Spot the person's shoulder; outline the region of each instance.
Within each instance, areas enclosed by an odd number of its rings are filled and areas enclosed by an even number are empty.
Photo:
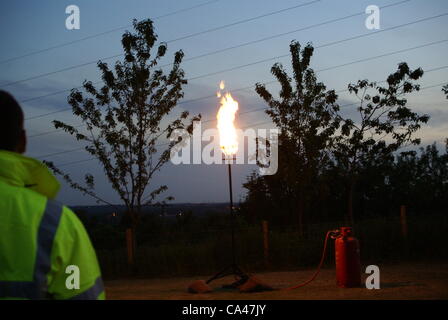
[[[70,209],[67,205],[61,204],[62,208],[62,214],[68,218],[69,219],[73,221],[79,222],[79,219],[72,209]]]
[[[74,212],[66,205],[60,204],[61,208],[61,215],[59,225],[59,233],[66,237],[75,238],[84,237],[86,233],[84,226],[80,220]]]

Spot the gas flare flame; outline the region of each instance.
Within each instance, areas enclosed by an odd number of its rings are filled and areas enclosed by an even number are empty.
[[[217,93],[218,98],[221,98],[220,105],[221,105],[217,114],[217,127],[219,131],[220,139],[220,147],[225,156],[229,157],[236,154],[238,150],[238,145],[236,129],[234,125],[235,115],[238,109],[238,102],[235,100],[233,98],[229,92],[222,94],[221,92],[225,87],[223,80],[220,84],[220,89]]]

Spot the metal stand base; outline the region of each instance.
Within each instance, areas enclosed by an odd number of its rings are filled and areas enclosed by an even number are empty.
[[[225,277],[230,275],[234,275],[236,280],[236,281],[231,284],[227,285],[223,285],[223,288],[233,289],[237,288],[244,283],[249,279],[249,276],[243,271],[235,264],[233,264],[228,266],[211,277],[211,278],[206,281],[207,284],[214,280]]]
[[[230,207],[231,229],[231,240],[232,260],[232,264],[217,273],[206,281],[207,284],[214,280],[225,277],[231,275],[235,276],[236,281],[229,285],[224,285],[223,288],[233,289],[237,288],[248,280],[249,276],[244,272],[240,268],[236,263],[236,258],[235,235],[235,215],[233,209],[233,196],[232,187],[231,168],[231,164],[229,161],[228,166],[229,189],[230,201]],[[230,160],[235,161],[237,157],[233,156],[234,157],[226,159],[224,156],[222,160]]]

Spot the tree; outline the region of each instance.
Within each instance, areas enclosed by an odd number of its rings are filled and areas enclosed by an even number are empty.
[[[83,81],[84,93],[76,89],[72,90],[67,101],[72,107],[73,114],[81,119],[89,133],[82,133],[79,128],[57,120],[53,121],[55,128],[61,128],[79,141],[86,143],[85,150],[99,160],[111,185],[127,208],[125,216],[127,221],[128,245],[132,259],[135,248],[135,231],[142,206],[154,203],[156,197],[167,189],[166,185],[155,187],[148,191],[151,179],[170,158],[170,152],[177,140],[164,144],[157,144],[165,135],[167,139],[175,129],[187,129],[191,134],[193,122],[201,117],[195,117],[188,123],[189,112],[184,111],[173,121],[164,120],[175,108],[179,99],[183,98],[183,86],[187,83],[180,65],[184,55],[182,51],[177,51],[174,55],[174,59],[171,70],[166,74],[160,69],[155,69],[158,63],[167,53],[167,43],[160,43],[154,53],[151,52],[157,40],[152,21],[148,19],[140,22],[133,21],[134,33],[127,31],[123,34],[121,43],[124,51],[124,60],[116,62],[113,69],[100,60],[97,65],[100,70],[104,84],[101,88],[96,88],[91,81]],[[72,187],[96,198],[102,200],[94,191],[94,177],[89,173],[85,175],[85,186],[72,181],[69,175],[52,166],[56,173],[61,175]]]
[[[246,196],[244,201],[241,205],[241,209],[246,219],[250,222],[254,222],[258,220],[263,219],[272,221],[271,219],[272,215],[271,214],[274,210],[273,202],[272,198],[269,193],[269,188],[264,178],[267,176],[260,176],[257,171],[253,171],[247,178],[247,182],[243,183],[243,187],[249,191]]]
[[[406,63],[400,63],[396,72],[392,73],[387,79],[387,86],[383,87],[374,82],[366,80],[360,80],[355,84],[348,84],[349,93],[356,95],[359,101],[357,109],[360,121],[356,122],[349,118],[342,119],[341,131],[334,145],[333,153],[338,165],[345,176],[347,192],[347,222],[353,225],[354,220],[353,213],[353,201],[355,189],[363,168],[370,163],[381,162],[387,158],[393,157],[393,153],[406,145],[416,145],[420,144],[420,139],[414,138],[414,134],[420,127],[422,123],[426,123],[429,119],[429,115],[420,115],[406,106],[407,102],[406,94],[419,90],[419,85],[414,83],[424,74],[421,68],[411,70]]]
[[[256,84],[256,91],[265,101],[270,108],[266,111],[280,131],[279,140],[279,153],[284,155],[276,176],[283,180],[290,191],[289,197],[294,202],[293,207],[298,213],[299,232],[303,235],[305,222],[304,214],[309,207],[312,195],[319,191],[319,174],[328,164],[330,160],[329,150],[332,143],[332,137],[339,126],[339,120],[335,116],[340,107],[336,104],[337,96],[333,90],[328,91],[323,83],[317,81],[316,75],[310,65],[314,49],[311,44],[307,44],[302,50],[298,42],[292,41],[290,47],[293,74],[291,78],[280,63],[275,63],[271,69],[272,74],[276,77],[281,86],[278,98],[274,98],[264,85],[259,83]]]
[[[411,194],[412,198],[408,200],[415,205],[413,206],[420,206],[421,211],[436,210],[445,210],[447,202],[446,196],[448,191],[448,142],[446,139],[445,144],[445,154],[440,154],[435,142],[431,145],[427,145],[426,148],[420,148],[420,156],[417,161],[414,171],[413,179],[416,180],[410,187],[414,187]],[[414,188],[416,184],[419,188]],[[425,193],[421,193],[423,189]]]

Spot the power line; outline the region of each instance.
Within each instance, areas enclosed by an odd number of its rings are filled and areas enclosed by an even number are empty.
[[[448,15],[448,13],[438,15],[421,19],[382,30],[370,33],[347,38],[317,46],[316,48],[320,48],[333,45],[352,40],[361,38],[396,29],[402,27],[426,21]],[[327,71],[328,70],[361,62],[363,62],[395,54],[413,50],[441,43],[448,41],[448,39],[438,41],[427,44],[400,50],[355,61],[335,66],[320,70],[317,70],[317,72]],[[247,67],[269,61],[282,58],[289,56],[288,54],[277,56],[242,65],[219,71],[199,76],[194,78],[190,78],[189,80],[193,80],[210,76]],[[65,108],[63,109],[27,118],[26,120],[31,120],[66,111],[71,110],[71,108]],[[197,101],[213,97],[215,95],[208,96],[180,102],[178,104],[183,104]],[[250,86],[233,90],[235,91],[246,90],[255,86]]]
[[[443,82],[436,84],[428,86],[422,87],[418,90],[420,91],[436,87],[445,85],[446,84],[447,84],[446,80],[445,82]],[[341,107],[345,107],[359,104],[359,102],[354,102],[356,103],[351,103],[339,106]],[[385,82],[384,80],[383,82]],[[348,91],[347,89],[346,91]]]
[[[412,47],[391,52],[384,54],[374,56],[342,64],[329,67],[324,69],[316,70],[316,72],[320,72],[347,66],[362,62],[363,62],[392,55],[422,48],[446,42],[448,41],[447,39],[432,42],[422,45]],[[198,98],[192,100],[184,101],[180,102],[179,104],[195,102],[197,101],[214,97],[214,95],[207,96]],[[255,87],[254,85],[249,86],[232,90],[233,92],[240,91],[248,89]],[[273,80],[265,83],[266,84],[277,82],[277,80]],[[246,65],[239,67],[244,67],[248,65]],[[285,57],[284,55],[279,57]]]
[[[362,59],[352,62],[322,69],[318,70],[318,72],[321,72],[330,70],[348,65],[350,65],[371,60],[381,58],[387,56],[393,55],[394,54],[401,53],[409,51],[426,47],[439,44],[444,43],[448,41],[448,39],[443,39],[445,40],[436,41],[432,42],[422,45],[412,47],[380,55],[373,57]]]
[[[444,65],[444,66],[437,67],[430,69],[426,70],[422,70],[424,71],[424,74],[430,73],[436,71],[442,70],[448,68],[448,65]],[[346,92],[350,90],[348,89],[345,89],[336,91],[334,92],[337,93]],[[380,81],[375,81],[378,83],[383,83],[387,81],[388,80],[384,80]],[[425,89],[428,87],[424,87]]]
[[[132,24],[124,26],[115,28],[102,32],[94,34],[75,40],[63,43],[53,46],[35,51],[19,56],[14,57],[4,60],[0,61],[0,64],[11,62],[17,60],[34,55],[60,48],[90,39],[91,39],[121,30],[126,29],[124,28],[132,27]],[[220,1],[221,0],[212,0],[203,3],[186,8],[175,11],[165,14],[152,18],[152,20],[156,20],[171,16],[188,11],[201,7]]]
[[[213,28],[203,31],[195,33],[194,33],[184,36],[168,41],[167,42],[167,43],[174,42],[187,39],[208,33],[216,31],[237,25],[244,23],[245,23],[256,20],[270,16],[285,12],[302,7],[309,5],[311,5],[321,1],[322,0],[314,0],[308,2],[297,5],[279,10],[271,12],[261,15],[246,19],[231,23],[221,26]]]
[[[416,46],[409,48],[391,52],[375,56],[354,61],[334,66],[318,70],[316,72],[326,71],[358,63],[380,58],[388,56],[395,54],[417,49],[423,48],[428,46],[442,43],[448,41],[448,39],[437,41],[422,45]],[[212,95],[210,96],[202,97],[191,100],[183,101],[179,102],[179,104],[189,103],[210,98],[216,96]],[[68,110],[66,109],[56,111],[26,119],[29,120],[34,119],[61,112]],[[255,87],[253,85],[252,86],[244,87],[233,90],[231,91],[235,92],[244,90]],[[428,70],[428,72],[439,70],[446,68],[448,66],[442,66],[432,70]],[[273,83],[277,81],[275,80],[264,83],[267,84]],[[69,111],[72,108],[68,108]],[[346,89],[342,91],[347,91]]]
[[[56,129],[58,130],[55,130],[39,133],[27,136],[28,139],[46,135],[53,134],[58,132],[62,132],[65,130],[61,129]],[[240,115],[243,114],[254,112],[259,109],[252,109],[254,110],[250,110],[239,113]],[[78,128],[86,126],[86,124],[79,124],[81,125],[74,126],[74,128]],[[208,119],[210,120],[201,121],[204,123],[212,121],[217,119]]]
[[[36,157],[34,157],[38,159],[51,156],[68,153],[76,151],[84,150],[84,146],[80,148],[77,148],[63,151],[49,154],[43,155]],[[428,89],[445,85],[447,81],[423,87],[420,88],[420,91]],[[268,110],[267,106],[266,107],[258,108],[239,113],[240,115],[259,111]],[[264,122],[241,127],[241,129],[247,128],[263,124],[270,123],[273,121]],[[444,68],[448,68],[448,66],[443,66],[426,71],[426,73],[433,71],[439,70]],[[350,103],[339,106],[342,108],[355,105],[359,103],[358,102]],[[201,122],[203,123],[210,122],[217,120],[213,118]],[[165,143],[161,144],[154,145],[157,146],[162,146],[167,145],[170,143]],[[346,90],[340,90],[336,92],[341,92],[348,91],[348,89],[344,89]],[[385,80],[378,83],[385,82]],[[90,160],[95,159],[94,157]],[[89,161],[87,160],[81,160],[84,161]]]
[[[422,48],[446,42],[448,41],[448,39],[443,39],[445,40],[441,40],[421,45],[395,51],[358,60],[338,65],[333,66],[318,70],[315,72],[321,72],[330,70],[351,65],[362,62],[364,62],[392,55]],[[28,118],[25,120],[31,120],[48,116],[54,114],[71,110],[71,107],[67,108]],[[206,96],[184,101],[179,102],[178,105],[183,104],[190,103],[211,98],[216,96],[214,95]],[[236,92],[252,88],[255,86],[253,85],[245,87],[238,88],[231,91]],[[275,80],[264,83],[268,84],[276,82]],[[247,65],[241,66],[243,67]]]
[[[443,86],[443,85],[448,84],[448,82],[446,81],[444,82],[443,82],[436,84],[428,86],[427,86],[420,88],[420,91],[427,89],[434,88],[434,87]]]
[[[57,129],[59,130],[54,130],[36,134],[28,136],[27,138],[32,138],[40,136],[47,135],[63,131],[63,129]],[[252,109],[242,112],[239,113],[239,115],[267,110],[269,108],[263,107],[261,108],[256,108]],[[427,70],[424,70],[425,75],[426,74],[431,72],[440,70],[448,68],[448,64],[444,66],[438,67]],[[347,89],[342,89],[334,92],[338,93],[350,91]],[[212,121],[216,121],[216,119],[209,119],[201,122],[205,123]],[[80,125],[74,127],[77,128],[85,126],[85,124]],[[377,83],[382,83],[387,81],[385,80],[381,80],[383,81],[377,81]],[[340,106],[343,107],[348,106],[348,105],[344,105]],[[349,105],[353,105],[354,104],[349,104]]]
[[[79,148],[71,149],[57,152],[43,155],[35,156],[36,159],[39,159],[53,156],[63,154],[69,153],[77,151],[84,150],[84,146]],[[59,130],[55,130],[38,134],[32,135],[33,136],[29,136],[26,138],[31,138],[35,137],[54,133],[63,131],[63,129],[57,129]],[[254,110],[250,110],[239,113],[239,115],[241,115],[253,112],[258,111],[258,109],[252,109]],[[211,118],[200,122],[205,123],[216,121],[216,118]],[[86,126],[86,124],[80,124],[82,125],[75,126],[75,128]],[[155,147],[160,146],[167,145],[170,143],[166,143],[164,144],[159,144]]]
[[[422,48],[433,45],[439,44],[448,41],[447,39],[431,42],[426,44],[391,52],[358,60],[330,67],[323,69],[315,71],[320,72],[338,68],[343,67],[354,64],[388,56],[395,54]],[[182,101],[178,104],[182,104],[194,102],[206,99],[215,97],[215,95],[206,96],[184,101]],[[240,88],[230,90],[234,92],[246,90],[255,87],[255,84],[250,86],[242,87]],[[273,79],[273,81],[265,82],[267,84],[273,83],[278,81]]]
[[[225,48],[184,59],[183,61],[185,62],[205,57],[228,51],[250,45],[270,40],[284,36],[302,31],[311,29],[333,23],[356,17],[366,13],[362,11],[360,12],[341,17],[329,20],[319,23],[310,25],[289,31],[266,37],[260,39],[254,40]],[[406,0],[379,7],[382,9],[399,5],[400,5],[408,2],[412,0]],[[172,63],[161,66],[164,67],[172,65]]]
[[[301,28],[286,32],[263,38],[243,43],[233,46],[225,48],[218,50],[184,59],[183,61],[185,62],[205,57],[246,46],[280,37],[290,34],[306,30],[336,22],[355,17],[361,15],[365,14],[364,10],[360,12],[356,13],[315,24],[307,26]],[[66,89],[58,91],[52,93],[23,100],[19,102],[27,102],[66,92],[70,91],[72,89]],[[406,3],[412,0],[406,0],[379,7],[382,9]],[[171,63],[160,66],[164,67],[172,65]],[[103,81],[97,81],[92,84],[98,84]],[[75,88],[78,89],[83,88],[83,85]],[[90,63],[92,64],[97,61]]]
[[[182,37],[167,41],[167,43],[170,43],[186,39],[191,38],[204,34],[227,28],[233,26],[263,18],[284,12],[299,8],[304,6],[313,4],[322,1],[320,0],[314,0],[309,2],[308,2],[272,12],[258,16],[242,20],[232,23],[209,29],[199,32],[187,35]],[[91,61],[84,63],[64,68],[54,71],[41,74],[23,79],[7,83],[2,86],[2,88],[36,79],[63,72],[75,69],[97,63],[98,59],[94,60],[96,61]],[[99,60],[108,60],[119,57],[124,55],[123,53],[110,56]]]
[[[58,168],[65,166],[71,165],[84,162],[91,161],[96,159],[98,159],[94,157],[92,158],[81,160],[65,163],[55,166]]]
[[[63,129],[59,129],[55,130],[39,133],[27,136],[28,139],[51,134],[64,131]],[[79,128],[85,126],[85,124],[81,124],[79,125],[73,127],[75,128]]]
[[[62,151],[48,154],[40,156],[34,157],[37,159],[39,159],[53,156],[63,154],[69,153],[77,151],[84,150],[84,147],[80,147],[78,148],[67,150]]]
[[[64,68],[54,71],[42,74],[19,80],[11,82],[8,83],[2,86],[2,88],[33,80],[48,76],[59,73],[75,69],[93,64],[98,63],[98,60],[94,60],[96,61],[92,61]],[[118,55],[113,55],[105,58],[102,60],[108,60],[124,55],[122,54],[116,54]]]
[[[91,161],[97,159],[96,157],[91,157],[91,158],[80,160],[65,163],[55,166],[58,168],[65,166],[67,166],[80,163]],[[261,122],[257,123],[247,126],[241,127],[241,129],[258,126],[261,125],[265,124],[272,123],[272,121],[264,121],[266,122]],[[155,146],[162,146],[167,145],[170,143],[166,143],[157,145]]]
[[[27,118],[24,119],[26,120],[32,120],[48,116],[54,114],[67,111],[73,109],[70,107],[59,110],[55,111],[54,111],[47,113],[31,117]]]
[[[349,41],[366,37],[393,30],[407,26],[439,18],[448,15],[448,13],[441,14],[425,18],[413,21],[403,24],[373,32],[368,33],[355,36],[328,43],[315,47],[316,49],[334,45]],[[286,54],[272,57],[266,59],[260,60],[242,65],[229,68],[205,74],[187,79],[189,81],[195,80],[227,72],[236,70],[247,67],[277,59],[280,59],[289,56],[289,53]],[[2,85],[5,87],[16,84],[32,80],[62,72],[97,63],[97,60],[65,68],[55,71],[12,82]],[[106,60],[118,57],[124,54],[118,54],[102,59]],[[313,3],[321,0],[316,0],[311,3]]]
[[[67,166],[84,162],[92,161],[98,158],[92,157],[94,158],[85,159],[66,163],[60,164],[62,165],[57,165],[57,167]],[[436,87],[439,87],[443,85],[448,84],[448,82],[445,81],[440,83],[420,88],[420,91]],[[246,128],[253,127],[260,125],[272,123],[272,120],[269,121],[261,122],[242,127],[240,128],[242,129]],[[344,107],[358,104],[358,102],[354,102],[356,103],[351,103],[343,105],[340,107]],[[164,144],[156,145],[159,146],[167,145],[170,143],[166,143]],[[261,108],[258,110],[267,110],[267,108]],[[256,110],[251,110],[254,111]]]
[[[25,103],[31,101],[37,100],[43,98],[44,98],[62,93],[70,91],[73,89],[80,89],[84,87],[82,86],[78,86],[78,87],[66,89],[61,90],[47,94],[30,98],[23,100],[18,101],[21,103]],[[93,82],[94,85],[96,85],[104,81],[101,80],[99,81]]]
[[[414,24],[415,24],[442,17],[448,15],[448,13],[444,13],[438,15],[421,19],[407,23],[392,27],[369,33],[355,36],[331,42],[321,45],[315,47],[315,49],[326,47],[357,39],[358,39],[378,34],[379,33],[390,31],[396,29]],[[232,71],[262,63],[282,58],[289,57],[290,53],[285,54],[249,63],[242,65],[229,68],[209,73],[194,77],[188,79],[188,81],[195,80],[227,72]],[[400,52],[397,51],[391,54]],[[448,40],[442,40],[443,42]],[[436,44],[435,42],[431,44]],[[323,69],[319,71],[324,71]]]

